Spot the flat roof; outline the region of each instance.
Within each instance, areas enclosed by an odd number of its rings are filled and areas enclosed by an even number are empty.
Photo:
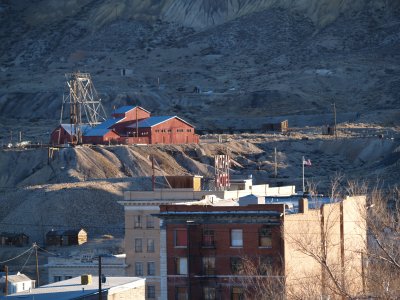
[[[7,299],[17,299],[52,300],[56,299],[60,300],[79,299],[94,294],[98,294],[98,276],[92,276],[92,280],[91,284],[85,285],[81,285],[81,277],[76,277],[66,280],[53,283],[36,288],[29,291],[22,292],[7,296]],[[111,294],[134,288],[145,286],[145,279],[136,277],[106,277],[106,282],[102,284],[102,292],[107,291]]]

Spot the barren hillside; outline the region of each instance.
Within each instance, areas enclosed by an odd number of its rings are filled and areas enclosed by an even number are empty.
[[[353,120],[364,113],[383,112],[372,116],[371,122],[387,125],[398,124],[398,117],[381,118],[394,110],[398,112],[400,72],[399,62],[400,18],[398,1],[295,1],[291,0],[211,1],[200,0],[194,1],[169,0],[159,1],[53,1],[7,1],[0,6],[1,23],[0,70],[0,139],[4,143],[12,139],[11,131],[22,131],[27,140],[46,141],[49,132],[59,121],[62,96],[65,91],[65,74],[77,70],[90,72],[107,111],[125,104],[139,104],[156,114],[178,114],[200,128],[258,128],[270,118],[278,116],[287,116],[290,125],[299,126],[328,123],[328,119],[318,117],[332,112],[331,104],[336,101],[338,116],[344,121]],[[132,75],[124,77],[120,75],[123,68],[132,70]],[[298,122],[297,115],[308,115],[308,119]],[[200,87],[200,93],[193,93],[195,87]]]
[[[0,212],[1,230],[22,231],[28,233],[33,241],[42,242],[44,232],[53,228],[83,227],[88,229],[92,236],[108,233],[117,236],[122,236],[124,220],[122,207],[116,203],[121,199],[123,190],[152,189],[151,176],[152,172],[150,156],[155,156],[156,162],[157,188],[167,188],[163,175],[197,174],[204,176],[205,188],[212,188],[211,179],[214,173],[213,162],[213,155],[228,152],[232,158],[231,175],[253,176],[255,183],[286,184],[296,184],[297,190],[301,190],[301,163],[302,155],[312,160],[312,167],[306,169],[306,182],[316,187],[319,193],[327,193],[329,184],[334,177],[341,176],[344,185],[349,179],[374,185],[378,182],[383,186],[392,186],[398,184],[399,145],[397,132],[389,133],[396,138],[385,137],[381,139],[376,135],[383,130],[377,129],[373,135],[365,136],[358,133],[357,138],[343,128],[339,140],[321,135],[312,130],[296,133],[291,136],[251,134],[223,136],[223,143],[217,143],[215,136],[210,136],[199,145],[176,145],[84,147],[68,148],[60,149],[49,162],[46,149],[18,150],[0,151],[0,166],[3,171],[0,180],[1,191]],[[274,150],[276,146],[277,153],[278,178],[274,179]]]

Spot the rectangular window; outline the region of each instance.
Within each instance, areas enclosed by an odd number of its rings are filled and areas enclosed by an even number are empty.
[[[272,231],[270,227],[263,226],[259,231],[259,247],[264,247],[271,248],[272,246]]]
[[[147,275],[151,276],[155,276],[155,262],[148,262],[147,265]]]
[[[208,229],[203,231],[203,247],[215,247],[215,234],[214,230],[208,230]]]
[[[143,263],[141,262],[136,262],[135,265],[135,276],[143,276]]]
[[[204,300],[215,300],[216,298],[216,289],[213,287],[203,287]]]
[[[202,258],[203,266],[203,271],[205,275],[214,275],[215,273],[215,257],[204,257]]]
[[[58,282],[62,280],[62,276],[54,276],[53,280],[55,281],[53,282]]]
[[[147,288],[147,298],[150,299],[155,299],[155,286],[151,285],[148,285]]]
[[[234,247],[243,247],[243,233],[242,229],[232,229],[231,232],[231,246]]]
[[[142,246],[142,239],[138,238],[139,239],[135,239],[135,252],[139,253],[143,251]]]
[[[233,287],[232,290],[231,295],[231,299],[234,300],[244,300],[243,289],[239,287]]]
[[[242,268],[242,262],[241,258],[237,257],[231,257],[230,262],[231,266],[231,270],[233,274],[239,274],[241,272]]]
[[[134,228],[142,228],[142,220],[141,215],[138,215],[134,216]]]
[[[185,228],[181,228],[179,229],[175,229],[174,234],[175,247],[187,247],[187,229]]]
[[[155,252],[155,248],[154,239],[147,239],[147,252],[151,252],[149,253]]]
[[[154,228],[154,217],[150,216],[146,216],[146,227],[149,228]]]
[[[188,291],[186,287],[176,287],[175,290],[175,299],[178,300],[188,300]]]
[[[179,275],[186,275],[188,274],[187,259],[186,257],[179,257],[181,258],[176,258],[175,261],[176,274]]]

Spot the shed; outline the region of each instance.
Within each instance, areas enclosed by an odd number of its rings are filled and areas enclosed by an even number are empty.
[[[9,275],[7,276],[8,286],[8,294],[12,294],[30,290],[31,288],[32,290],[35,286],[35,280],[31,280],[28,276],[19,272],[17,274],[13,275]],[[0,284],[2,289],[6,288],[5,287],[6,281],[6,276],[2,276],[0,279]]]
[[[283,132],[287,132],[289,128],[288,125],[288,121],[286,118],[285,120],[275,121],[277,122],[266,123],[262,125],[262,129],[268,131],[274,131]]]
[[[61,246],[62,244],[62,237],[63,231],[53,229],[47,233],[46,236],[46,245],[49,246]]]
[[[23,246],[28,245],[29,241],[29,237],[26,234],[22,233],[13,233],[3,232],[1,233],[0,234],[0,245],[19,246]]]
[[[71,245],[80,245],[87,242],[87,232],[83,229],[79,229],[77,230],[68,230],[63,232],[62,239],[62,245],[68,246]]]

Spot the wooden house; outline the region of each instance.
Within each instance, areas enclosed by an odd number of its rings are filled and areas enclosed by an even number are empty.
[[[87,242],[87,233],[84,229],[80,229],[78,230],[68,230],[63,232],[62,239],[62,244],[66,246],[73,245],[80,245]]]
[[[28,245],[29,241],[29,237],[26,234],[22,233],[11,233],[4,232],[0,233],[0,245],[3,246],[7,245],[8,246],[20,246],[20,247]]]

